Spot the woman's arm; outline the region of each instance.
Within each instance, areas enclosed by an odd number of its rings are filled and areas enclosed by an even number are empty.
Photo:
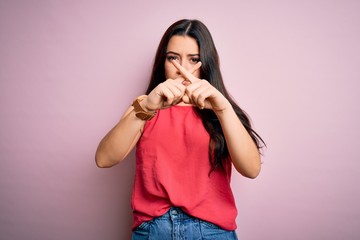
[[[200,80],[187,89],[187,93],[191,102],[202,108],[212,109],[219,119],[230,155],[232,161],[237,171],[244,176],[250,178],[256,178],[261,171],[260,153],[256,145],[238,117],[229,101],[216,89],[205,80]]]
[[[261,168],[261,162],[259,150],[251,137],[239,119],[231,105],[227,100],[227,106],[223,110],[219,111],[214,111],[220,121],[229,152],[231,158],[235,168],[239,173],[246,177],[251,178],[256,178],[260,172]]]
[[[261,169],[260,154],[256,145],[241,122],[230,103],[221,93],[206,80],[201,80],[195,77],[179,64],[175,61],[171,61],[174,65],[181,73],[185,78],[190,80],[191,84],[187,86],[184,97],[183,98],[184,102],[194,104],[201,109],[212,109],[215,113],[220,121],[229,152],[232,161],[237,171],[245,177],[253,178],[257,177]]]
[[[98,146],[95,157],[96,163],[98,167],[102,168],[111,167],[117,164],[123,160],[135,146],[141,135],[141,132],[146,122],[136,117],[132,105],[126,112],[118,123],[107,134],[101,141]]]
[[[145,124],[145,120],[142,120],[136,117],[134,108],[131,106],[118,123],[101,141],[97,149],[95,158],[97,166],[102,168],[105,167],[110,167],[117,164],[125,158],[134,147],[140,138]],[[146,97],[139,103],[142,109],[150,112],[169,107],[180,102],[185,92],[185,86],[181,83],[185,80],[180,77],[176,79],[169,79],[159,85]],[[202,64],[197,64],[197,68]]]

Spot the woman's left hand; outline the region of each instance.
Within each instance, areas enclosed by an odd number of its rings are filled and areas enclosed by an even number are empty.
[[[182,100],[186,103],[195,105],[201,109],[211,109],[215,112],[224,111],[229,104],[228,100],[224,97],[222,93],[220,92],[206,80],[195,77],[192,73],[188,71],[176,61],[171,61],[176,68],[178,69],[181,74],[187,81],[185,94]]]

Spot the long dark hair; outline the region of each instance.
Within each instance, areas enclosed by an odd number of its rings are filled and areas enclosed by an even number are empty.
[[[160,42],[156,53],[153,67],[149,85],[146,92],[148,94],[159,84],[166,80],[164,62],[165,64],[166,56],[167,46],[172,36],[178,35],[191,37],[196,40],[199,47],[201,66],[201,78],[205,79],[226,97],[232,106],[237,115],[256,145],[259,150],[264,142],[260,136],[253,130],[248,116],[234,101],[228,93],[224,85],[219,64],[219,57],[211,35],[206,26],[200,20],[194,20],[184,19],[176,22],[169,27],[164,34]],[[223,161],[229,158],[229,153],[221,126],[217,117],[213,111],[208,109],[201,110],[196,107],[196,112],[201,118],[205,128],[210,135],[209,152],[209,157],[213,170],[223,167]]]

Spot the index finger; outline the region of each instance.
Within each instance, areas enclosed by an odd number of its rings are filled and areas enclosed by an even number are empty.
[[[201,67],[201,62],[196,63],[193,68],[189,71],[187,70],[176,61],[171,61],[176,68],[180,71],[181,75],[187,79],[191,82],[193,82],[197,80],[197,78],[192,74],[196,71]]]

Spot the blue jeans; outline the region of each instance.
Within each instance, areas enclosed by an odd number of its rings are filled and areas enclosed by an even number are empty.
[[[148,222],[144,222],[138,227],[134,230],[132,236],[132,240],[181,240],[185,239],[194,240],[238,240],[235,231],[229,231],[222,229],[217,226],[213,224],[193,217],[183,212],[181,209],[173,207],[167,213]]]

